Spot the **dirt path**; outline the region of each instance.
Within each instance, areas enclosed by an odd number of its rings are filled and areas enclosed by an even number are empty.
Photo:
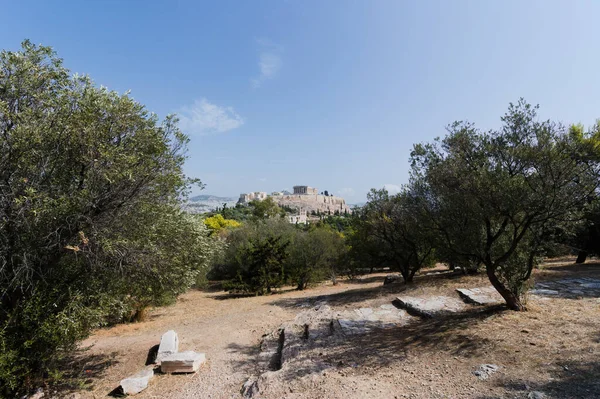
[[[336,366],[317,373],[280,376],[262,398],[515,398],[524,398],[535,389],[544,392],[548,398],[600,398],[600,298],[563,299],[531,299],[530,311],[520,313],[475,307],[460,315],[438,320],[417,320],[404,327],[355,336],[309,354]],[[93,389],[80,392],[83,398],[104,398],[119,384],[119,380],[143,368],[150,348],[157,344],[163,332],[173,328],[180,336],[180,350],[193,350],[206,353],[208,361],[195,375],[157,375],[146,390],[136,397],[143,398],[241,398],[240,389],[247,377],[255,373],[256,360],[262,335],[276,329],[283,323],[294,319],[297,313],[311,304],[323,301],[338,310],[387,305],[401,291],[416,295],[455,295],[455,287],[475,287],[487,284],[483,276],[470,276],[451,280],[436,275],[421,277],[414,287],[407,288],[399,284],[382,287],[383,274],[367,276],[360,282],[321,286],[304,292],[292,291],[267,297],[224,299],[226,294],[192,291],[182,296],[175,305],[151,311],[148,321],[98,331],[83,343],[96,363],[109,359],[110,366],[96,373],[93,361],[81,369],[84,374],[89,370]],[[538,280],[570,276],[600,278],[600,266],[573,267],[562,263],[552,263],[548,269],[535,273]],[[500,365],[499,372],[483,382],[471,373],[484,362]]]

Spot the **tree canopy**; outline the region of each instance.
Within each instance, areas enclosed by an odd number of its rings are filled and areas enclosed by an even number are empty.
[[[510,308],[518,310],[524,308],[520,298],[524,284],[529,278],[541,249],[542,241],[556,225],[577,218],[575,214],[583,207],[598,186],[598,161],[581,155],[581,140],[575,140],[566,127],[550,121],[537,121],[536,108],[522,101],[512,104],[502,119],[503,125],[498,131],[482,132],[471,123],[457,122],[448,128],[448,135],[437,143],[416,145],[412,153],[412,188],[418,195],[428,222],[434,226],[442,239],[441,244],[449,253],[484,264],[491,283],[504,298]]]
[[[29,382],[52,368],[63,349],[68,349],[94,327],[126,318],[149,305],[169,301],[192,284],[207,264],[212,249],[207,230],[201,221],[182,212],[179,203],[191,183],[200,183],[186,178],[182,170],[188,138],[177,129],[177,119],[169,116],[162,122],[132,98],[95,85],[88,76],[71,75],[52,49],[25,41],[20,52],[0,52],[0,265],[0,348],[0,391],[8,395],[21,387],[26,376]]]

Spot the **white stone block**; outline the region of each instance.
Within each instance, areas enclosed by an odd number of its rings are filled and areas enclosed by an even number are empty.
[[[138,393],[147,388],[149,381],[153,378],[154,374],[153,369],[146,369],[139,372],[134,375],[127,378],[121,380],[120,385],[124,393],[128,395],[133,395]]]
[[[200,365],[206,361],[205,353],[197,353],[193,351],[186,351],[184,352],[176,353],[163,358],[161,362],[161,372],[166,373],[192,373],[197,371]]]
[[[166,357],[170,355],[174,354],[178,352],[178,348],[179,342],[177,333],[173,330],[170,330],[162,335],[157,355],[156,361],[160,362]]]

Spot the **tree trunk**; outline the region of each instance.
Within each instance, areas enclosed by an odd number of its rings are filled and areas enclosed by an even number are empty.
[[[491,283],[498,292],[504,299],[509,309],[517,311],[522,311],[526,310],[519,297],[505,287],[495,274],[494,269],[491,267],[486,265],[486,271],[489,279]]]
[[[401,274],[403,278],[404,282],[404,284],[409,284],[413,282],[413,274],[406,270],[402,269],[401,270]]]
[[[580,264],[584,263],[586,260],[589,252],[582,250],[580,251],[579,251],[577,259],[576,259],[575,263]]]

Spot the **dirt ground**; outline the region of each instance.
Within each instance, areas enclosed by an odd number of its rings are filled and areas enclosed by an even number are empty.
[[[503,306],[489,307],[469,306],[468,310],[459,314],[436,319],[415,318],[406,326],[350,336],[322,349],[316,356],[335,366],[313,373],[288,373],[276,381],[277,386],[255,397],[263,399],[289,398],[526,398],[535,391],[543,393],[546,398],[600,398],[600,298],[542,298],[533,296],[528,300],[528,312],[507,311]],[[441,295],[456,296],[455,289],[459,287],[479,287],[489,285],[484,275],[453,278],[427,271],[410,288],[400,284],[381,285],[385,274],[371,274],[358,281],[343,281],[336,286],[326,284],[303,292],[289,291],[262,297],[232,298],[223,292],[191,291],[180,297],[175,305],[151,310],[147,321],[97,331],[81,345],[87,347],[76,371],[88,381],[87,388],[78,392],[81,398],[104,398],[119,385],[120,380],[144,368],[150,348],[159,343],[162,333],[172,328],[179,334],[180,350],[193,350],[206,353],[208,361],[195,375],[156,375],[148,388],[135,397],[143,399],[156,398],[174,399],[193,398],[240,398],[242,385],[250,375],[256,374],[256,361],[262,336],[294,318],[308,304],[323,302],[336,309],[345,310],[389,304],[401,292],[416,296]],[[533,274],[537,282],[568,277],[585,277],[600,278],[600,262],[574,266],[572,258],[548,262]],[[472,374],[480,364],[496,364],[501,368],[487,380],[480,380]]]

